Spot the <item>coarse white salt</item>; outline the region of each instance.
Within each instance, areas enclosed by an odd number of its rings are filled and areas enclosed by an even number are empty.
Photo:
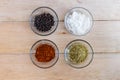
[[[66,22],[68,26],[65,27],[72,33],[76,35],[83,35],[87,33],[91,28],[92,24],[90,16],[88,16],[85,14],[79,11],[73,11],[72,14],[68,15]]]

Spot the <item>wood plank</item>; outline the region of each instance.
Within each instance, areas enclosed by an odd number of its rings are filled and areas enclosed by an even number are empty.
[[[59,16],[60,20],[63,20],[66,12],[70,9],[74,7],[84,7],[88,9],[93,15],[95,20],[120,20],[120,0],[3,0],[5,1],[1,0],[0,1],[0,21],[28,21],[30,15],[35,8],[42,6],[48,6],[52,8],[56,11]]]
[[[120,72],[120,64],[119,60],[120,58],[120,54],[95,54],[93,62],[87,67],[82,69],[75,69],[66,64],[63,58],[63,55],[61,54],[59,59],[56,65],[48,69],[43,69],[39,68],[32,64],[31,60],[30,59],[28,54],[23,54],[25,55],[0,55],[0,80],[81,80],[79,79],[86,80],[120,80],[120,76],[119,78]]]
[[[75,39],[83,39],[87,41],[92,45],[95,52],[110,52],[119,53],[120,51],[120,30],[119,32],[120,28],[120,21],[110,22],[112,21],[96,21],[93,28],[90,33],[85,36],[79,37],[81,36],[74,36],[68,33],[64,27],[64,25],[63,23],[59,23],[58,29],[52,34],[48,36],[40,36],[33,33],[28,22],[1,22],[0,25],[0,54],[5,53],[3,54],[11,53],[20,54],[29,53],[29,51],[32,45],[37,41],[41,39],[48,39],[53,41],[57,44],[61,54],[62,52],[63,54],[65,46],[71,41]]]

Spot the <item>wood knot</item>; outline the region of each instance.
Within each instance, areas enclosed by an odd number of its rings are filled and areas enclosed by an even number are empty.
[[[68,34],[66,32],[62,32],[62,34]]]

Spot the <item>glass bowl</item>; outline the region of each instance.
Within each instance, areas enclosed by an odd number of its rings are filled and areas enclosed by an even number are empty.
[[[44,68],[49,68],[56,64],[57,60],[58,62],[59,55],[59,51],[55,43],[51,41],[46,39],[41,39],[43,40],[40,40],[33,44],[33,46],[31,48],[30,53],[30,57],[33,63],[34,64],[38,67],[42,68],[46,69]],[[35,55],[37,47],[43,44],[46,44],[52,46],[54,48],[55,52],[55,57],[51,60],[48,62],[40,62],[36,59]]]
[[[30,23],[32,31],[39,35],[44,36],[46,36],[52,34],[57,28],[59,20],[58,17],[57,13],[52,9],[48,7],[40,7],[36,9],[35,9],[30,16]],[[54,26],[52,26],[50,30],[44,32],[40,31],[37,29],[36,28],[34,25],[35,17],[36,16],[44,13],[48,13],[52,15],[54,19]]]
[[[93,25],[93,17],[91,13],[86,9],[82,7],[77,7],[73,8],[66,13],[64,21],[65,20],[64,22],[65,26],[65,27],[69,33],[73,34],[74,35],[81,36],[85,35],[90,32],[91,29]],[[84,33],[80,34],[76,34],[72,32],[72,31],[67,28],[70,27],[70,26],[67,21],[68,18],[70,18],[68,17],[74,13],[72,12],[78,12],[82,14],[83,14],[89,18],[90,22],[89,25],[90,23],[89,28],[90,29],[87,29]],[[76,19],[78,20],[77,17]]]
[[[78,69],[83,68],[87,66],[91,63],[93,59],[93,55],[94,53],[92,47],[87,41],[79,39],[75,40],[74,40],[69,43],[66,47],[64,53],[64,55],[66,63],[73,67]],[[74,63],[70,61],[69,53],[71,46],[75,44],[79,44],[79,43],[83,45],[87,48],[88,52],[87,56],[83,62],[75,64]]]

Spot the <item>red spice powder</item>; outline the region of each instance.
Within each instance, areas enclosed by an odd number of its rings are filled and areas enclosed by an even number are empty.
[[[42,44],[38,46],[36,50],[35,56],[38,61],[41,62],[48,62],[52,60],[53,58],[54,60],[55,54],[55,49],[50,45],[46,44]]]

